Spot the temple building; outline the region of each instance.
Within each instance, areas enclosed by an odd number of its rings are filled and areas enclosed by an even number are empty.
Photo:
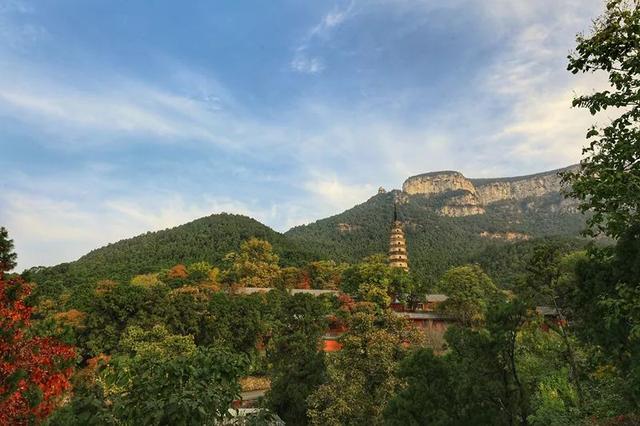
[[[397,206],[394,204],[394,217],[390,237],[389,259],[389,263],[391,267],[401,268],[408,271],[408,261],[406,245],[402,222],[399,220],[397,212]]]

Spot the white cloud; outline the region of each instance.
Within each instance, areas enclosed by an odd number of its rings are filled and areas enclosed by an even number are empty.
[[[333,30],[343,24],[351,14],[355,3],[352,0],[346,7],[342,8],[336,7],[324,15],[317,24],[310,29],[295,49],[294,56],[289,65],[291,70],[295,72],[310,74],[318,74],[325,70],[326,66],[323,58],[309,53],[315,49],[315,44],[325,42],[330,36]]]
[[[342,24],[349,16],[353,9],[354,3],[352,0],[347,7],[343,8],[334,7],[334,8],[323,16],[319,23],[310,30],[306,38],[306,42],[309,42],[311,38],[317,36],[325,38],[332,29]]]
[[[527,4],[508,1],[499,9],[500,19],[516,18],[520,25],[501,56],[478,80],[477,85],[483,89],[483,94],[495,104],[500,103],[508,107],[488,137],[488,143],[510,158],[525,164],[536,164],[556,167],[578,162],[585,139],[586,131],[595,120],[587,111],[571,108],[571,102],[576,93],[589,93],[595,88],[605,87],[606,81],[599,75],[572,75],[566,71],[566,56],[575,45],[574,34],[588,29],[589,18],[597,15],[603,5],[597,1],[557,3],[544,1]],[[504,0],[492,0],[498,7]],[[545,13],[553,8],[554,14]]]
[[[340,181],[336,176],[324,175],[319,175],[304,183],[304,188],[319,198],[319,202],[326,206],[328,204],[332,210],[336,211],[338,210],[342,211],[362,202],[374,194],[374,186],[369,184],[346,184]],[[328,210],[325,206],[324,210]]]
[[[291,69],[295,71],[300,73],[315,74],[321,73],[325,68],[324,62],[321,58],[317,57],[313,57],[309,58],[304,53],[298,53],[290,63]]]

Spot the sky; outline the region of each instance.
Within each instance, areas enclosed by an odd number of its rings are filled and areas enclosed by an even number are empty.
[[[21,0],[0,0],[0,226],[7,226],[18,253],[18,269],[70,261],[99,246],[145,232],[172,227],[203,216],[224,211],[248,215],[279,231],[338,213],[373,196],[379,187],[399,188],[410,175],[445,169],[457,170],[470,177],[515,176],[553,169],[578,162],[587,128],[595,121],[587,112],[570,108],[573,95],[590,92],[602,82],[598,75],[575,76],[566,71],[567,56],[575,46],[575,34],[590,31],[592,19],[603,11],[602,0],[441,0],[261,1]]]

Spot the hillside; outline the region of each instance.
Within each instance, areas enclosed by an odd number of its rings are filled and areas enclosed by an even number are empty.
[[[29,278],[53,292],[64,286],[70,286],[99,279],[127,280],[135,275],[152,272],[171,267],[179,263],[187,264],[200,261],[207,261],[213,264],[220,264],[227,253],[238,250],[241,242],[250,238],[255,237],[269,241],[280,258],[282,265],[298,265],[315,258],[319,255],[312,255],[306,248],[255,220],[245,216],[222,213],[209,216],[169,229],[144,234],[128,239],[122,240],[92,251],[73,262],[65,263],[52,267],[36,267],[26,271]]]
[[[56,292],[61,288],[103,279],[127,280],[136,275],[160,270],[181,263],[187,264],[204,260],[219,266],[227,253],[237,250],[241,242],[251,237],[257,237],[269,241],[281,259],[281,266],[293,266],[319,259],[354,262],[374,253],[386,253],[395,203],[405,227],[411,271],[417,281],[426,288],[432,288],[435,282],[450,266],[468,262],[479,262],[500,285],[508,287],[522,269],[527,254],[540,238],[553,238],[572,248],[585,244],[578,236],[584,225],[584,217],[577,212],[574,202],[565,199],[560,192],[560,181],[556,171],[521,177],[490,179],[469,179],[454,171],[428,173],[408,178],[403,185],[403,190],[382,191],[365,202],[337,215],[295,228],[281,234],[249,217],[227,214],[211,215],[174,228],[148,233],[120,241],[92,251],[76,261],[47,268],[33,268],[27,272],[30,279],[45,287],[47,292]]]
[[[556,171],[521,177],[490,179],[468,179],[457,171],[427,173],[406,179],[402,191],[381,192],[363,203],[340,214],[292,229],[284,234],[303,245],[314,245],[327,256],[342,261],[353,261],[375,252],[386,252],[388,247],[388,233],[393,215],[394,203],[398,202],[398,212],[405,225],[411,270],[419,282],[429,288],[449,266],[467,262],[479,262],[502,286],[509,286],[514,275],[521,270],[524,260],[531,247],[541,238],[554,239],[571,247],[581,246],[585,242],[578,236],[584,225],[584,218],[576,209],[575,203],[564,198],[560,191],[560,180]]]

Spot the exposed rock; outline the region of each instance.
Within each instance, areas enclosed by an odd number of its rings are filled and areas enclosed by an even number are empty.
[[[490,239],[510,241],[521,241],[528,240],[532,237],[526,234],[517,232],[498,232],[494,233],[486,231],[484,231],[479,234],[482,237]]]
[[[444,206],[438,209],[438,213],[442,216],[455,217],[461,217],[481,214],[485,214],[485,209],[481,207],[473,206]]]
[[[490,179],[477,179],[473,180],[481,203],[485,205],[495,202],[505,200],[521,200],[526,198],[543,196],[552,193],[558,193],[562,191],[561,179],[557,171],[552,171],[535,175],[512,178]]]
[[[443,171],[441,172],[434,172],[411,177],[404,182],[403,187],[403,192],[412,195],[416,194],[433,195],[451,191],[464,190],[475,194],[475,188],[469,179],[465,178],[461,173],[453,171]]]
[[[453,196],[447,199],[442,207],[438,209],[438,213],[443,216],[460,217],[485,213],[485,209],[479,202],[478,198],[473,192],[465,192],[465,194]]]
[[[359,225],[353,225],[346,223],[338,223],[337,226],[338,230],[343,233],[347,232],[351,232],[355,230],[359,229],[362,227]]]
[[[379,187],[378,192],[378,194],[385,194],[386,192],[385,187],[384,189],[381,185],[381,187]]]
[[[480,214],[484,214],[487,206],[502,201],[527,201],[526,209],[535,209],[537,206],[535,202],[528,199],[546,196],[550,194],[559,194],[563,190],[559,173],[570,168],[566,168],[532,175],[510,178],[480,179],[468,179],[460,173],[455,171],[445,171],[422,174],[408,178],[403,185],[403,192],[410,195],[423,195],[429,197],[450,192],[457,192],[464,191],[464,196],[456,195],[444,200],[442,207],[438,209],[439,214],[447,216],[464,216]],[[576,201],[562,199],[556,203],[546,207],[553,211],[561,211],[576,212]]]

